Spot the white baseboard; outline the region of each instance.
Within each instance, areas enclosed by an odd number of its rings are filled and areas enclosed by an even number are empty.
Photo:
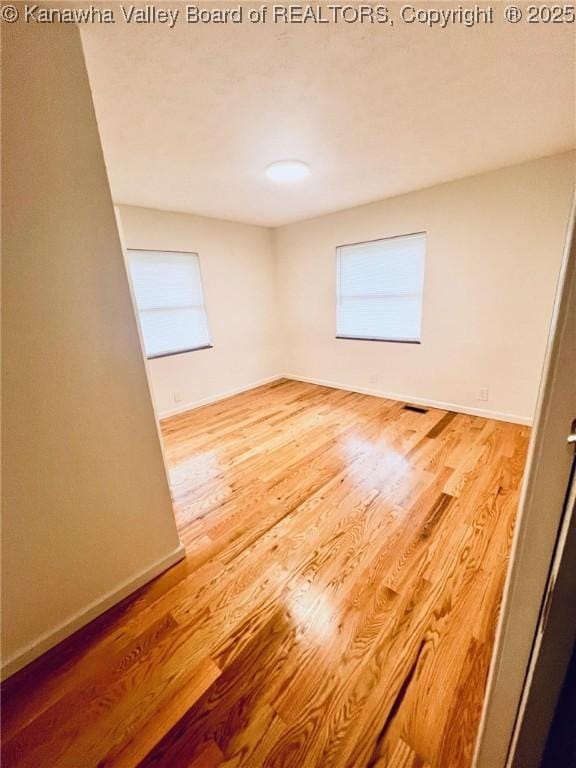
[[[314,384],[336,389],[370,395],[382,398],[412,403],[418,405],[425,406],[497,420],[531,426],[534,418],[515,414],[511,414],[452,403],[438,401],[418,396],[387,392],[369,388],[349,386],[321,379],[298,376],[293,374],[285,374],[282,378]]]
[[[275,375],[257,381],[244,386],[225,391],[216,395],[179,405],[173,409],[162,411],[157,413],[157,418],[160,420],[219,401],[251,390],[284,378],[282,375]]]
[[[181,542],[176,549],[146,569],[96,600],[80,611],[50,630],[3,662],[1,670],[1,679],[4,680],[37,658],[51,648],[135,591],[185,557],[185,548]]]
[[[282,379],[294,380],[347,391],[400,401],[487,418],[529,426],[533,425],[533,418],[525,416],[435,400],[423,397],[383,391],[371,388],[346,385],[318,378],[304,377],[293,374],[283,374],[270,377],[257,381],[245,386],[228,390],[219,394],[184,404],[158,414],[160,420],[222,400],[233,396]]]

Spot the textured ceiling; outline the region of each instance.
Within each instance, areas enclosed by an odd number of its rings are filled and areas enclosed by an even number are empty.
[[[92,25],[83,27],[84,47],[113,195],[116,202],[194,213],[271,226],[318,215],[567,149],[574,145],[575,94],[574,25],[498,24],[483,27],[432,29],[426,27],[334,24],[312,25],[190,25],[179,23],[171,30],[159,25]],[[284,158],[302,159],[311,165],[312,174],[306,181],[287,187],[274,186],[263,174],[267,163]]]

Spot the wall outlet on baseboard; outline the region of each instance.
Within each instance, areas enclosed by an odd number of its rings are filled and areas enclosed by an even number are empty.
[[[179,391],[174,391],[173,394],[173,399],[175,403],[179,403],[182,402],[182,393]]]
[[[369,383],[372,385],[377,385],[378,383],[378,374],[374,373],[372,373],[369,377]]]
[[[478,400],[481,401],[488,401],[489,397],[489,392],[487,388],[480,388],[478,394]]]

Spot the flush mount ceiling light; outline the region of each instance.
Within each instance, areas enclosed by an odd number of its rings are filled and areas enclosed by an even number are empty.
[[[276,183],[286,183],[299,181],[309,176],[310,172],[309,166],[305,162],[294,160],[285,160],[275,162],[267,166],[265,173],[270,180]]]

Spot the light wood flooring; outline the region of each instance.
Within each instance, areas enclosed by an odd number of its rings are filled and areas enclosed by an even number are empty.
[[[177,519],[188,558],[8,681],[5,687],[3,713],[3,767],[59,768],[162,766],[169,768],[337,768],[466,768],[470,766],[494,636],[528,438],[528,428],[429,408],[425,414],[403,409],[404,403],[284,380],[167,420],[162,426]]]

